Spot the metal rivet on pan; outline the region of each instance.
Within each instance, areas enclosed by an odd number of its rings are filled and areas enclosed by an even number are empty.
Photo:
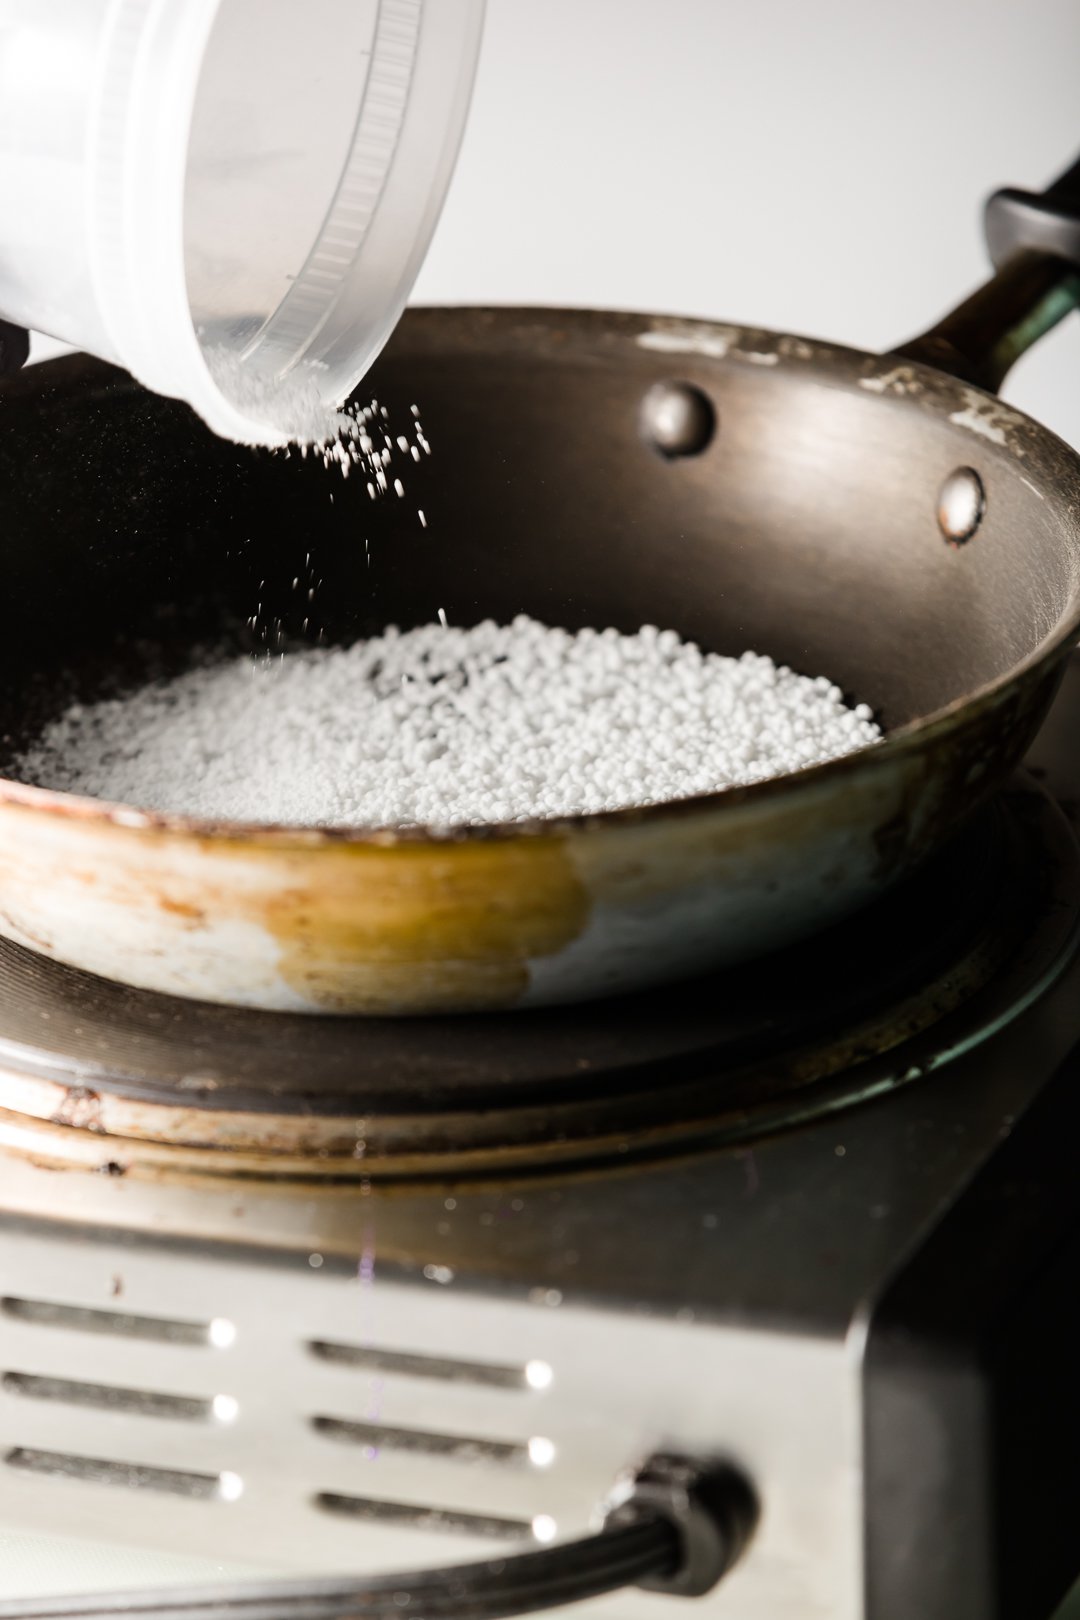
[[[715,435],[717,423],[716,411],[709,398],[700,388],[685,382],[665,382],[656,384],[648,390],[641,404],[640,424],[643,437],[659,453],[670,458],[700,454]]]
[[[979,475],[971,467],[959,467],[947,476],[940,489],[937,501],[937,520],[944,538],[955,546],[969,541],[980,525],[986,506],[985,491]]]

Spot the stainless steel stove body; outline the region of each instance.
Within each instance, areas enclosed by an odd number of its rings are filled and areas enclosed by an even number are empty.
[[[394,1178],[201,1173],[186,1162],[118,1163],[100,1130],[61,1162],[48,1134],[78,1131],[78,1118],[28,1124],[4,1109],[0,1244],[0,1522],[198,1554],[281,1576],[416,1568],[525,1549],[587,1532],[616,1477],[655,1451],[729,1460],[754,1484],[760,1516],[746,1553],[712,1593],[694,1600],[629,1590],[594,1605],[615,1618],[694,1612],[739,1620],[980,1620],[1048,1614],[1080,1568],[1080,1419],[1075,1374],[1080,1208],[1073,1162],[1080,1115],[1080,964],[1067,960],[1076,915],[1059,895],[1054,950],[1017,999],[1033,1003],[1009,1022],[1004,1004],[950,1054],[893,1068],[880,1096],[842,1107],[839,1096],[776,1129],[690,1133],[666,1154],[625,1149],[531,1171],[526,1163]],[[1067,816],[1080,804],[1080,669],[1074,664],[1031,763]]]

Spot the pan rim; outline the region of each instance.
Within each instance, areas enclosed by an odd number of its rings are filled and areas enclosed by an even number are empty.
[[[354,825],[326,827],[263,821],[239,821],[144,810],[136,806],[32,785],[0,774],[0,806],[115,827],[143,835],[187,838],[195,842],[254,844],[279,850],[354,847],[443,849],[454,846],[576,836],[654,824],[670,819],[708,815],[813,791],[841,774],[864,780],[952,730],[961,716],[974,720],[1011,699],[1034,669],[1049,674],[1080,638],[1080,579],[1076,580],[1071,605],[1051,632],[1005,673],[945,705],[887,732],[880,740],[842,756],[755,783],[620,809],[506,822],[400,826]],[[1080,454],[1044,426],[996,396],[921,363],[794,334],[677,314],[535,305],[465,305],[413,306],[397,328],[405,336],[437,320],[441,331],[481,326],[487,334],[557,326],[584,327],[591,335],[681,353],[724,367],[769,357],[769,374],[809,365],[825,373],[817,380],[861,386],[884,399],[891,393],[918,393],[921,405],[939,416],[980,401],[1008,425],[993,449],[1016,458],[1015,436],[1025,438],[1025,456],[1037,446],[1049,472],[1071,472],[1080,498]],[[2,379],[0,392],[14,396],[43,375],[89,367],[104,379],[131,380],[115,366],[82,354],[67,354]]]

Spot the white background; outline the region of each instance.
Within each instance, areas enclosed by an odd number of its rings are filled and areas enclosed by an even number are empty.
[[[980,210],[985,194],[1002,185],[1042,186],[1080,152],[1080,5],[1077,0],[488,0],[488,21],[472,113],[452,191],[416,293],[420,301],[512,301],[632,307],[718,317],[871,347],[889,347],[926,326],[986,274]],[[1005,392],[1017,403],[1080,445],[1080,319],[1074,316],[1018,367]]]

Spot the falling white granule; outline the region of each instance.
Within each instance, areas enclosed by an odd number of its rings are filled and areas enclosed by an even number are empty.
[[[235,352],[225,347],[210,347],[203,353],[216,386],[247,420],[250,430],[245,441],[259,446],[282,436],[303,455],[322,460],[326,466],[337,465],[345,478],[354,467],[363,472],[369,497],[377,500],[388,491],[387,469],[396,448],[416,462],[430,450],[415,404],[410,407],[414,443],[403,433],[391,436],[388,409],[374,400],[367,406],[335,407],[323,399],[314,367],[299,368],[280,377],[268,377],[247,366]],[[401,478],[393,480],[394,493],[403,498],[405,491]]]
[[[551,629],[521,615],[505,628],[488,621],[466,630],[437,623],[401,633],[394,628],[350,648],[306,650],[265,665],[239,657],[148,686],[126,698],[68,709],[21,759],[14,774],[35,783],[153,810],[230,820],[318,825],[447,825],[522,820],[654,803],[780,775],[863,747],[881,736],[866,705],[850,708],[829,679],[802,677],[753,652],[736,659],[705,653],[670,630],[645,625],[637,634]]]

